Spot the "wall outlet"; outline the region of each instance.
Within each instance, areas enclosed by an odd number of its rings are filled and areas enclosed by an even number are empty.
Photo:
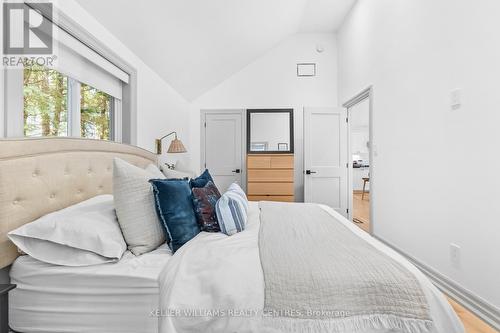
[[[458,269],[461,265],[461,257],[460,253],[461,249],[459,245],[451,243],[450,244],[450,259],[453,267]]]

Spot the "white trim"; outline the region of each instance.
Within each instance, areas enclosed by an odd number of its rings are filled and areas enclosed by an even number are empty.
[[[242,140],[241,172],[242,182],[241,186],[246,194],[247,180],[247,169],[246,162],[247,148],[246,141],[247,135],[246,131],[247,125],[246,109],[201,109],[200,112],[200,169],[203,170],[205,169],[206,154],[205,137],[206,131],[205,123],[207,114],[227,113],[228,114],[240,114],[242,118],[241,125]]]
[[[122,111],[121,100],[114,98],[114,103],[112,115],[113,119],[112,120],[112,135],[111,139],[117,142],[122,142],[122,126],[116,126],[116,124],[122,124]]]
[[[483,299],[477,296],[473,293],[432,268],[424,264],[415,258],[409,255],[400,249],[381,238],[373,236],[383,243],[396,251],[407,259],[426,275],[440,290],[459,303],[485,322],[497,330],[500,330],[500,309],[497,308]]]
[[[4,83],[5,77],[5,69],[0,68],[0,138],[3,138],[5,135],[5,130],[6,126],[5,122],[6,118],[5,110],[7,110],[6,105],[6,100],[4,99],[5,87]],[[2,14],[0,10],[0,15]]]
[[[80,82],[72,78],[68,78],[68,89],[67,87],[68,95],[67,111],[68,123],[68,136],[73,137],[81,137],[81,100],[80,102],[81,94],[81,86]]]
[[[6,126],[5,122],[6,118],[6,113],[7,107],[6,109],[5,90],[5,70],[2,65],[0,68],[0,138],[5,138],[5,130]],[[3,24],[0,24],[0,36],[2,36],[0,40],[0,49],[3,50],[3,28]],[[2,23],[3,21],[3,3],[0,7],[0,17],[2,17]],[[1,273],[0,278],[1,280]]]
[[[369,217],[370,221],[369,226],[369,233],[374,236],[374,209],[375,205],[374,176],[375,154],[374,151],[376,148],[374,141],[374,129],[373,122],[374,118],[373,113],[374,108],[373,105],[373,92],[374,90],[372,85],[368,87],[341,105],[347,109],[347,117],[349,117],[349,109],[367,99],[369,100],[369,136],[370,148],[369,152],[370,162],[369,170],[370,176],[370,190]],[[351,122],[348,122],[348,181],[349,209],[349,218],[352,222],[353,216],[353,179],[352,175],[353,171],[352,165],[351,138]]]
[[[5,122],[4,137],[24,137],[24,97],[23,88],[24,80],[23,82],[24,74],[23,69],[5,69],[5,90],[4,88],[5,105],[4,109],[5,115]]]

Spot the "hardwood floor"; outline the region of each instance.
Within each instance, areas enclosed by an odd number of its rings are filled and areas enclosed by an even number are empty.
[[[355,223],[364,231],[369,232],[370,224],[369,206],[370,204],[370,193],[365,193],[364,199],[362,201],[362,193],[355,192],[353,195],[353,220],[359,223]]]
[[[456,302],[449,298],[447,299],[459,317],[464,325],[465,329],[467,333],[499,333],[498,331],[492,328],[485,323],[479,318],[470,312],[462,306]]]
[[[489,326],[476,316],[459,304],[448,297],[448,300],[464,325],[466,333],[500,333]],[[363,230],[369,233],[370,221],[369,208],[370,200],[369,193],[365,193],[364,201],[362,198],[362,194],[355,192],[353,196],[353,219],[360,222],[355,224]]]

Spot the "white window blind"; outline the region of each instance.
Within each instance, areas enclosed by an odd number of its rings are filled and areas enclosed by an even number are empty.
[[[99,54],[54,24],[53,28],[55,43],[54,53],[57,57],[54,62],[54,66],[48,66],[70,77],[104,92],[118,99],[122,100],[122,83],[129,83],[129,75],[118,67],[110,62]]]

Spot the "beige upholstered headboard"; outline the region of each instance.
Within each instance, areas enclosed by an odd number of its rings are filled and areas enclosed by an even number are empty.
[[[106,141],[72,138],[35,138],[33,139],[12,139],[0,140],[0,268],[10,265],[18,255],[17,249],[8,239],[6,235],[9,231],[49,213],[69,206],[100,194],[107,194],[112,192],[113,157],[119,157],[141,167],[145,167],[149,164],[157,164],[157,155],[137,147]]]

